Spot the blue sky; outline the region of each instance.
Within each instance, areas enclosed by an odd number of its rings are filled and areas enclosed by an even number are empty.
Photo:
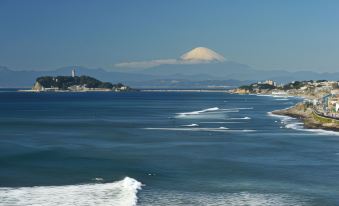
[[[151,0],[136,1],[120,0],[109,1],[101,0],[60,0],[56,1],[48,0],[0,0],[0,65],[15,69],[34,69],[38,70],[53,69],[64,66],[75,65],[110,68],[115,64],[122,62],[177,58],[184,53],[197,46],[203,46],[215,50],[229,60],[247,64],[255,68],[268,70],[279,69],[294,71],[300,70],[327,71],[336,71],[339,67],[339,1],[331,0],[246,0],[213,0],[209,1],[189,0],[173,0],[169,1]]]

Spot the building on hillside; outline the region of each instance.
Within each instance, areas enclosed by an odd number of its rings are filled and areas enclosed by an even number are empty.
[[[339,95],[339,89],[332,89],[331,92],[332,95]]]
[[[276,82],[272,80],[267,80],[263,82],[260,81],[256,83],[259,84],[267,84],[273,86],[277,87],[275,86],[277,86],[277,82]]]
[[[326,92],[327,93],[332,91],[332,86],[323,86],[319,87],[320,86],[316,87],[314,91],[317,92]]]

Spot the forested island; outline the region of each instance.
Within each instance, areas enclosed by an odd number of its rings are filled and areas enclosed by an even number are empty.
[[[58,76],[54,77],[52,76],[48,76],[38,77],[31,91],[55,91],[53,92],[62,91],[72,91],[76,92],[95,91],[114,91],[118,92],[123,91],[137,91],[121,83],[115,84],[108,82],[103,82],[96,79],[92,77],[83,75],[84,76]]]

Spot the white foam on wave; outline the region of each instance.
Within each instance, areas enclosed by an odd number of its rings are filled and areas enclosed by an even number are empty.
[[[271,112],[267,112],[267,115],[272,117],[276,117],[282,120],[288,120],[295,119],[295,118],[287,116],[274,114]]]
[[[290,99],[286,98],[281,98],[277,99],[274,100],[278,101],[288,101]]]
[[[242,107],[238,108],[231,108],[230,111],[231,109],[238,110],[252,110],[255,108],[251,107]]]
[[[144,128],[142,129],[149,130],[156,130],[173,131],[190,131],[207,132],[253,132],[257,130],[254,130],[247,129],[237,130],[232,130],[225,127],[211,128],[170,128],[166,127],[168,128]]]
[[[224,121],[217,121],[215,122],[201,122],[199,123],[206,124],[233,124],[246,123],[244,122],[230,122],[226,121],[228,122]]]
[[[181,126],[190,127],[196,127],[200,125],[196,124],[190,124],[188,125],[183,125]]]
[[[211,108],[210,108],[202,110],[195,111],[189,112],[178,113],[176,114],[183,115],[196,115],[207,112],[216,111],[220,109],[217,107],[213,107]]]
[[[90,206],[105,206],[109,205],[120,206],[133,206],[137,204],[137,194],[138,190],[141,190],[142,184],[133,178],[125,177],[123,180],[111,183],[101,183],[77,185],[59,186],[44,186],[28,187],[12,188],[8,187],[4,188],[0,188],[0,205],[21,206],[31,205],[32,206],[38,206],[42,205],[47,206],[81,206],[85,205]]]
[[[303,123],[296,122],[292,123],[289,123],[284,126],[287,128],[296,130],[301,131],[311,132],[318,135],[324,135],[339,136],[339,132],[326,130],[320,129],[308,129],[303,127],[302,125],[304,125]]]
[[[239,110],[229,109],[221,109],[217,107],[213,107],[206,109],[197,111],[187,112],[177,113],[175,117],[176,118],[189,119],[200,118],[218,118],[216,119],[223,118],[225,115],[225,113],[234,112],[239,112]]]
[[[248,117],[242,117],[240,118],[230,118],[228,119],[235,120],[248,120],[252,118]]]
[[[273,97],[275,95],[265,94],[253,94],[256,96],[262,96],[269,97]]]
[[[293,97],[295,96],[289,96],[285,94],[255,94],[255,96],[270,97],[277,99],[275,98],[282,98],[280,99],[284,98],[284,99]]]
[[[252,110],[253,108],[253,107],[235,108],[231,108],[221,109],[218,107],[213,107],[211,108],[207,108],[207,109],[189,112],[187,112],[177,113],[176,118],[219,118],[221,117],[217,115],[222,115],[225,113],[236,113],[240,111],[238,110]]]
[[[99,177],[95,177],[97,178],[93,178],[92,180],[97,181],[104,181],[104,179]]]
[[[285,95],[274,95],[271,97],[283,99],[287,99],[291,96]]]
[[[281,123],[286,126],[284,127],[290,129],[291,129],[299,131],[304,131],[313,133],[317,135],[330,135],[339,136],[339,132],[334,131],[330,131],[321,129],[308,129],[303,126],[304,124],[301,122],[300,122],[295,118],[287,116],[273,114],[270,112],[268,112],[268,116],[275,117],[281,119]]]

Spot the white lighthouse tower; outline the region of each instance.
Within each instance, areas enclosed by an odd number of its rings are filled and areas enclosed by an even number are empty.
[[[72,77],[74,78],[76,76],[75,69],[72,69]]]

